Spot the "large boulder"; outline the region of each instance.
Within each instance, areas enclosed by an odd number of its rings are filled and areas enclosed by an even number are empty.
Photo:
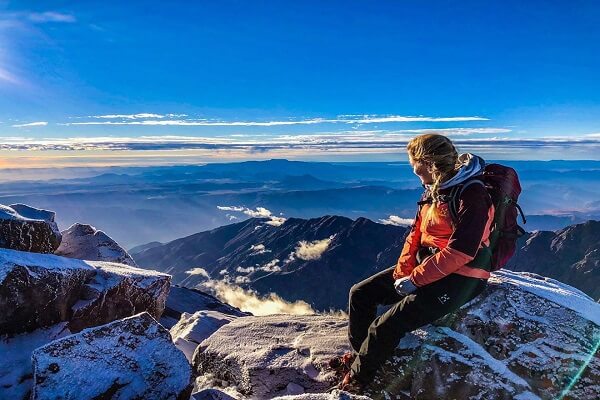
[[[75,223],[66,230],[61,232],[62,236],[62,241],[55,254],[70,258],[98,261],[105,261],[114,262],[131,266],[137,267],[136,263],[127,252],[110,237],[103,232],[90,225],[85,224]]]
[[[10,249],[38,253],[52,253],[59,247],[61,240],[61,234],[54,220],[55,214],[50,211],[38,209],[22,204],[16,204],[9,206],[0,205],[0,247]]]
[[[70,259],[53,255],[37,254],[4,249],[0,249],[0,335],[22,333],[49,326],[62,321],[67,321],[69,330],[76,332],[87,327],[99,325],[144,311],[149,312],[158,319],[164,309],[170,283],[170,275],[113,263]]]
[[[73,332],[77,332],[87,327],[96,326],[110,322],[116,319],[130,316],[145,311],[151,314],[154,318],[159,319],[163,313],[170,286],[170,276],[159,272],[126,266],[121,264],[89,261],[88,263],[94,266],[96,273],[84,286],[80,300],[71,307],[73,312],[69,322],[69,329]]]
[[[239,318],[222,327],[199,346],[194,354],[193,367],[198,375],[212,374],[217,378],[236,386],[239,392],[252,397],[264,399],[288,394],[287,389],[290,382],[300,386],[307,392],[322,392],[331,387],[335,374],[331,371],[324,370],[321,366],[336,353],[342,353],[350,349],[346,339],[345,320],[328,316],[303,316],[276,315],[264,317],[249,317]]]
[[[191,381],[191,369],[185,357],[172,343],[168,331],[161,326],[146,312],[138,315],[110,323],[103,326],[87,329],[79,333],[55,341],[34,351],[32,358],[34,366],[34,386],[32,396],[32,400],[77,399],[189,399],[192,388]]]
[[[210,336],[222,326],[233,321],[236,317],[214,311],[201,310],[203,311],[198,311],[193,314],[183,313],[177,324],[170,329],[170,333],[176,346],[184,353],[191,363],[195,348],[204,340]]]
[[[533,274],[502,271],[493,275],[484,293],[458,311],[405,336],[395,354],[382,368],[365,393],[373,398],[426,399],[454,398],[509,399],[561,398],[568,399],[600,399],[600,356],[596,351],[600,336],[600,305],[578,290],[556,281]],[[322,392],[331,376],[323,361],[347,349],[346,320],[324,316],[270,316],[240,318],[222,327],[200,345],[195,353],[193,367],[200,377],[212,373],[216,381],[225,381],[236,386],[241,393],[252,398],[272,398],[285,393],[290,383],[302,386],[306,392]]]

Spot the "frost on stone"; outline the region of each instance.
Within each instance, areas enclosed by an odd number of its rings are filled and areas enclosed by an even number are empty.
[[[32,358],[34,366],[34,385],[32,399],[36,400],[109,398],[114,399],[188,399],[191,392],[191,369],[184,355],[172,344],[170,334],[146,312],[138,315],[113,322],[103,326],[87,329],[79,333],[55,341],[34,351]]]
[[[137,267],[136,263],[128,253],[110,237],[103,232],[89,225],[76,223],[66,230],[61,232],[62,236],[62,241],[55,254],[66,257],[86,260],[114,262],[131,266]]]
[[[214,311],[206,311],[202,310],[193,314],[183,313],[178,323],[169,330],[176,346],[185,354],[187,359],[191,362],[195,350],[198,345],[216,331],[222,326],[233,321],[236,317],[224,314]]]
[[[0,205],[0,247],[9,249],[39,253],[52,253],[57,249],[61,241],[61,235],[57,225],[54,219],[54,212],[35,208],[22,204],[14,204],[10,206]]]
[[[130,267],[125,265],[105,262],[76,260],[52,255],[23,252],[5,249],[0,249],[0,334],[13,334],[31,331],[63,321],[69,321],[69,329],[74,332],[87,327],[100,325],[124,317],[130,316],[143,311],[147,311],[157,318],[162,314],[170,285],[170,276],[162,273]]]
[[[194,354],[193,367],[198,374],[212,373],[217,378],[236,386],[240,392],[253,398],[270,398],[286,394],[290,382],[300,386],[307,392],[322,392],[332,386],[332,381],[336,379],[334,373],[324,367],[328,360],[335,354],[342,354],[350,349],[347,341],[345,320],[328,316],[305,316],[278,315],[265,317],[249,317],[239,318],[222,327],[199,346]]]

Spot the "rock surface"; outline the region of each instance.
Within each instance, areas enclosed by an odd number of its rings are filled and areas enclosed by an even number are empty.
[[[198,374],[209,373],[236,386],[240,392],[253,398],[265,399],[287,394],[286,390],[290,381],[302,386],[306,392],[322,392],[332,386],[333,372],[323,370],[320,366],[337,353],[342,353],[349,350],[346,337],[345,320],[326,316],[306,316],[277,315],[264,317],[250,317],[240,318],[222,327],[199,346],[194,354],[193,367]]]
[[[68,321],[68,327],[73,333],[87,327],[99,325],[144,311],[148,311],[158,319],[163,312],[171,281],[169,275],[113,263],[70,259],[53,255],[35,254],[4,249],[0,249],[0,334],[11,334],[27,332],[63,321]]]
[[[173,339],[174,344],[185,354],[187,359],[191,362],[196,347],[204,340],[210,336],[222,326],[232,321],[237,317],[234,317],[214,311],[198,311],[193,314],[183,313],[178,323],[170,329],[170,333]]]
[[[58,399],[188,399],[191,392],[191,370],[185,356],[172,344],[170,334],[147,313],[141,314],[98,327],[87,329],[79,333],[55,341],[34,351],[32,358],[34,365],[34,386],[32,396],[33,400]]]
[[[131,266],[137,267],[135,262],[128,253],[111,238],[102,231],[98,230],[91,225],[75,223],[66,230],[61,232],[62,236],[62,242],[54,254],[66,257],[86,260],[114,262]]]
[[[455,398],[460,399],[534,399],[538,398],[591,399],[600,398],[600,355],[595,352],[600,339],[600,305],[578,290],[556,281],[533,274],[503,271],[494,274],[484,293],[458,311],[406,336],[401,342],[396,354],[381,369],[366,394],[374,398],[425,399]],[[224,326],[202,343],[195,352],[193,368],[200,374],[213,373],[215,378],[236,386],[241,394],[250,398],[272,398],[282,395],[290,382],[302,386],[306,392],[323,392],[332,373],[322,366],[322,361],[346,350],[345,320],[323,316],[272,316],[240,318]]]
[[[6,206],[0,205],[0,247],[10,249],[38,253],[52,253],[59,247],[61,240],[61,235],[54,220],[54,213],[50,211],[38,209],[21,204],[16,204],[11,206]]]

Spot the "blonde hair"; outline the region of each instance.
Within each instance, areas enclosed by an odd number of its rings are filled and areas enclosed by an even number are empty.
[[[416,137],[409,141],[407,145],[407,152],[412,160],[428,164],[433,178],[433,183],[430,187],[430,191],[433,201],[433,205],[429,208],[428,217],[436,220],[438,216],[436,204],[439,203],[439,186],[445,181],[451,178],[460,167],[458,159],[458,153],[453,143],[445,136],[438,134],[424,134]]]

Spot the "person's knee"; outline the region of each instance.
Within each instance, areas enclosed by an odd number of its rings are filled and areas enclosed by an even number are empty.
[[[361,299],[361,297],[364,297],[365,289],[364,291],[364,286],[359,283],[352,286],[349,292],[349,296],[350,302],[356,301]]]

